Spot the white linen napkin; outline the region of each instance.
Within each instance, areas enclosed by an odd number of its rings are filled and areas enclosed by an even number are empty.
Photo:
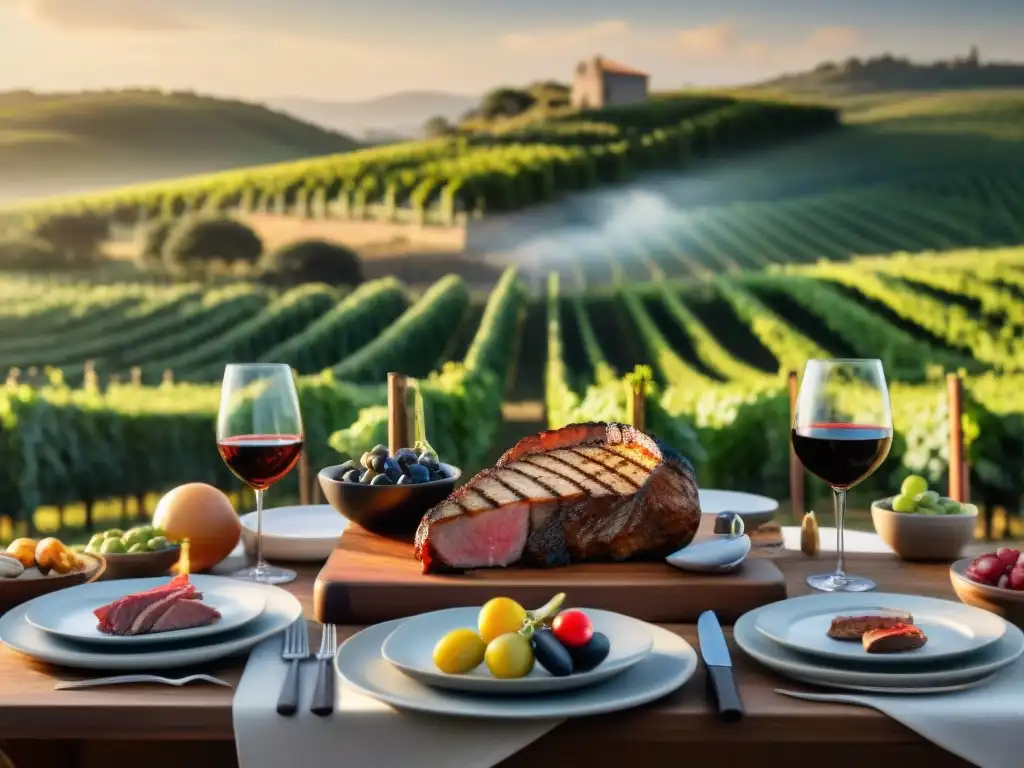
[[[813,694],[776,689],[777,693],[812,701],[844,703],[872,708],[889,716],[933,743],[981,768],[1019,768],[1024,760],[1024,658],[1009,668],[998,673],[992,681],[962,691],[930,695]]]
[[[318,667],[314,660],[301,662],[299,712],[289,718],[277,714],[276,705],[288,668],[280,657],[284,636],[278,636],[261,643],[252,651],[233,699],[233,724],[240,768],[279,768],[300,763],[304,765],[344,765],[348,768],[491,768],[553,729],[561,720],[526,721],[456,718],[398,710],[347,687],[340,679],[336,680],[337,709],[332,716],[320,717],[309,712]]]

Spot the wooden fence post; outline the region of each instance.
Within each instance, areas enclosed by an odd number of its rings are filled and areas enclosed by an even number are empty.
[[[789,474],[790,496],[792,511],[796,520],[801,520],[805,512],[805,480],[804,469],[794,450],[790,440],[789,453]],[[796,371],[788,371],[788,385],[790,409],[790,427],[794,423],[796,412],[799,387],[798,375]]]
[[[392,456],[400,448],[412,446],[410,424],[408,410],[408,381],[406,375],[399,373],[389,372],[387,377],[388,395],[388,433],[389,451]]]
[[[949,424],[949,478],[948,497],[959,502],[965,501],[965,463],[963,451],[962,416],[962,381],[958,375],[950,372],[947,376],[947,389]]]

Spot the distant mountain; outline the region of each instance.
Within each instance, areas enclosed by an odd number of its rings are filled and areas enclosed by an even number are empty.
[[[346,151],[362,146],[351,138],[252,103],[202,96],[185,92],[168,93],[155,90],[115,90],[90,92],[41,94],[25,91],[0,93],[0,203],[26,198],[87,191],[94,189]]]
[[[430,91],[407,91],[363,101],[340,101],[285,97],[270,99],[266,102],[273,108],[284,111],[301,119],[362,138],[379,136],[414,138],[421,137],[424,123],[432,116],[440,115],[453,122],[480,102],[479,96]]]
[[[1015,87],[1024,86],[1024,62],[981,63],[977,50],[973,49],[967,57],[928,63],[920,63],[888,54],[870,59],[851,58],[841,62],[825,62],[810,71],[785,75],[750,87],[754,90],[782,91],[793,94],[831,96],[835,97],[889,91],[942,90]]]

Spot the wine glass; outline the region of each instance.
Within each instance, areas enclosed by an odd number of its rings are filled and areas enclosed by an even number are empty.
[[[848,359],[818,360],[807,361],[798,395],[792,433],[793,449],[806,469],[826,482],[833,490],[837,535],[837,565],[836,572],[807,576],[807,584],[815,590],[830,592],[860,592],[872,589],[876,586],[869,578],[848,575],[844,569],[843,533],[847,491],[871,475],[888,455],[892,441],[892,421],[888,391],[881,360],[875,359]]]
[[[284,476],[296,465],[303,447],[303,429],[298,400],[291,368],[283,364],[230,364],[225,367],[217,425],[217,444],[220,455],[233,474],[255,491],[257,523],[256,565],[234,572],[232,576],[269,584],[287,583],[295,579],[296,573],[292,570],[271,566],[263,560],[262,537],[262,516],[265,491]]]

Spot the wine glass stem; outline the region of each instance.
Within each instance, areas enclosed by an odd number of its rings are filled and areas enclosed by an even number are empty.
[[[264,496],[265,490],[255,490],[257,518],[257,533],[256,552],[257,558],[256,569],[258,573],[267,570],[268,566],[263,557],[262,536],[262,520]]]
[[[846,505],[846,491],[833,488],[835,518],[837,533],[837,561],[836,576],[840,578],[845,578],[844,539],[844,521]]]

